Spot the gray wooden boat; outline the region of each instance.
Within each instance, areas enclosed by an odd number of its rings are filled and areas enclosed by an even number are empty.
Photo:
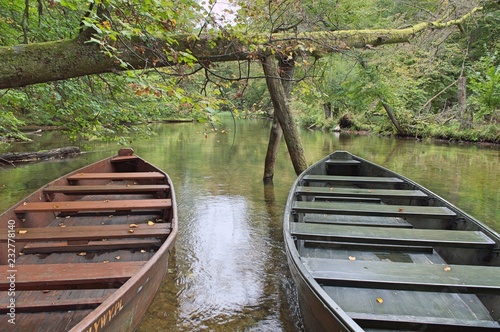
[[[167,272],[169,256],[173,248],[178,229],[177,207],[172,181],[166,173],[134,154],[131,149],[120,149],[119,154],[84,167],[49,183],[0,215],[0,331],[60,332],[69,331],[74,332],[135,331],[158,290]]]
[[[305,326],[308,331],[477,331],[500,330],[500,235],[435,194],[405,177],[344,151],[337,151],[313,165],[297,178],[290,191],[284,217],[285,248],[290,269],[298,291],[299,303]]]

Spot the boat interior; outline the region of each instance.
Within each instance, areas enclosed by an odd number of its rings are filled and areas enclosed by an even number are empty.
[[[338,306],[365,331],[469,331],[500,330],[500,254],[498,234],[478,222],[431,192],[401,176],[344,152],[337,152],[321,163],[316,164],[304,175],[293,189],[295,193],[292,204],[289,227],[302,263],[307,272],[330,298],[332,307]]]

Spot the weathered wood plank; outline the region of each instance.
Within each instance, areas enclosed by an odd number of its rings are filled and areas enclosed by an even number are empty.
[[[323,175],[306,175],[302,178],[304,182],[318,182],[337,183],[341,182],[345,183],[358,184],[397,184],[404,183],[404,181],[398,178],[392,177],[374,177],[352,176],[345,176]]]
[[[354,287],[412,290],[450,292],[464,292],[475,293],[500,294],[500,267],[492,266],[425,264],[373,261],[312,258],[302,258],[302,262],[306,266],[318,283],[325,285],[350,286]]]
[[[107,211],[140,210],[163,209],[171,208],[172,204],[170,199],[145,199],[141,200],[114,200],[92,201],[72,201],[50,202],[25,202],[24,204],[20,204],[15,210],[15,214],[24,214],[28,212],[69,212],[92,211]]]
[[[316,213],[353,215],[376,216],[410,217],[423,217],[428,218],[451,219],[457,215],[447,207],[425,206],[397,205],[383,205],[355,203],[333,202],[319,202],[297,201],[293,203],[292,209],[299,213]]]
[[[158,172],[111,172],[107,173],[79,173],[72,175],[68,177],[68,181],[89,180],[89,179],[96,180],[101,180],[105,179],[114,180],[130,180],[153,179],[157,179],[155,180],[165,179],[165,174]]]
[[[130,194],[151,193],[168,190],[170,187],[167,185],[97,185],[81,185],[76,186],[71,184],[70,186],[50,186],[43,189],[43,192],[47,194],[60,193],[68,195],[80,195],[103,194]]]
[[[489,248],[494,246],[495,242],[480,231],[439,230],[433,229],[383,228],[363,226],[355,226],[324,224],[300,223],[295,222],[290,224],[290,231],[291,235],[299,239],[315,241],[337,241],[361,243],[391,244],[404,245],[441,246],[480,248]]]
[[[297,194],[302,195],[312,196],[316,195],[329,196],[361,197],[391,198],[406,198],[410,199],[417,198],[427,198],[426,194],[419,190],[402,190],[380,189],[362,189],[358,188],[326,187],[320,187],[298,186],[295,191]]]
[[[125,282],[136,273],[146,263],[142,261],[136,261],[132,262],[87,263],[46,264],[17,265],[15,269],[15,277],[16,291],[29,290],[73,289],[92,288],[114,288],[118,287]],[[11,270],[0,269],[0,291],[4,291],[9,289],[10,280],[8,279],[12,274]]]
[[[64,252],[80,252],[103,251],[133,249],[158,249],[161,245],[161,241],[157,239],[145,239],[131,238],[133,239],[113,240],[106,239],[105,241],[93,240],[85,244],[70,244],[66,241],[35,243],[29,243],[24,246],[22,252],[26,254],[34,254]]]
[[[170,223],[159,223],[149,226],[145,224],[137,224],[137,227],[130,228],[130,225],[108,225],[86,226],[53,227],[31,228],[25,228],[19,227],[16,231],[16,242],[37,241],[45,241],[49,240],[58,241],[62,240],[66,241],[79,240],[98,240],[107,239],[130,238],[161,237],[167,237],[170,233]],[[4,242],[7,241],[7,229],[0,229],[0,241]]]

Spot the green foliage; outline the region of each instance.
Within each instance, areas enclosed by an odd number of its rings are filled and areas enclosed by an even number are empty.
[[[498,114],[500,111],[500,60],[497,53],[491,54],[488,51],[479,61],[474,64],[473,70],[469,75],[469,87],[472,93],[471,97],[469,99],[470,105],[475,109],[474,116],[477,119],[482,119],[493,122],[494,121],[500,121],[500,115]]]

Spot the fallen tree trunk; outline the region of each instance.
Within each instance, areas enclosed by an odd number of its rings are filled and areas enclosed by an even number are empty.
[[[16,163],[28,162],[44,160],[59,158],[62,158],[74,155],[80,154],[81,152],[80,148],[73,146],[66,147],[36,152],[9,153],[4,154],[0,155],[0,163],[6,163],[12,165]]]

